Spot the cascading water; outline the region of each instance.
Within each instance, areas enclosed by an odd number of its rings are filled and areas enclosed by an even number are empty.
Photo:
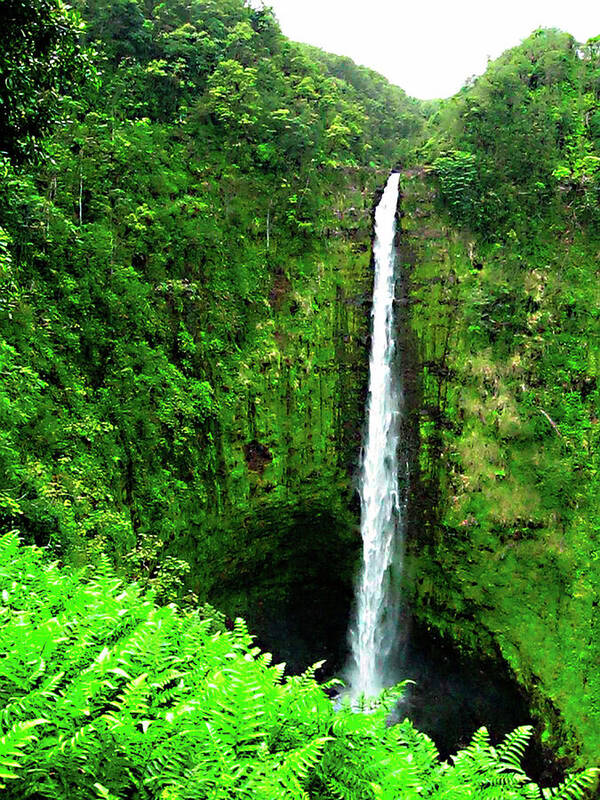
[[[398,539],[402,536],[404,511],[399,492],[398,438],[400,417],[403,404],[403,392],[396,379],[394,367],[395,353],[394,335],[395,253],[396,213],[399,191],[399,173],[391,173],[375,214],[374,264],[375,272],[372,311],[372,343],[369,372],[369,392],[367,406],[367,430],[363,448],[359,489],[361,504],[361,532],[363,543],[363,563],[356,601],[356,619],[350,631],[350,639],[352,662],[348,671],[351,695],[374,695],[387,685],[394,683],[392,661],[397,638],[396,631],[399,616],[398,597],[393,583],[392,566],[401,555]]]

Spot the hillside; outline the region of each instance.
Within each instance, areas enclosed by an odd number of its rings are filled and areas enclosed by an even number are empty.
[[[414,174],[405,181],[405,243],[415,267],[410,274],[411,324],[415,339],[420,439],[418,487],[415,491],[410,590],[417,613],[467,647],[499,654],[527,688],[545,723],[543,736],[560,752],[584,762],[598,759],[598,654],[594,631],[598,623],[598,510],[600,501],[598,475],[600,327],[598,283],[598,166],[600,162],[598,55],[596,44],[579,49],[567,33],[540,31],[490,65],[484,75],[444,105],[433,120],[428,147],[443,202],[432,200],[429,180]]]
[[[402,169],[398,232],[397,330],[408,413],[402,444],[410,455],[410,489],[404,578],[405,614],[455,653],[482,659],[493,676],[507,673],[533,714],[537,740],[563,769],[600,764],[600,686],[598,673],[600,357],[600,44],[594,39],[583,45],[557,29],[537,30],[448,100],[422,103],[351,60],[285,39],[272,12],[237,0],[77,0],[72,10],[53,0],[8,0],[0,57],[0,512],[3,532],[17,531],[24,548],[5,540],[17,563],[59,562],[57,582],[87,582],[89,565],[104,564],[108,582],[132,588],[132,603],[179,604],[184,622],[208,601],[219,630],[242,614],[261,643],[299,672],[318,658],[328,659],[327,675],[342,669],[360,547],[357,478],[367,390],[371,311],[373,211],[390,170]],[[245,632],[224,642],[249,659],[257,657]],[[392,783],[380,791],[366,784],[359,797],[395,797]],[[415,752],[437,764],[419,735]],[[6,570],[4,590],[22,578]],[[314,764],[328,748],[313,743]],[[328,703],[323,730],[334,723]]]

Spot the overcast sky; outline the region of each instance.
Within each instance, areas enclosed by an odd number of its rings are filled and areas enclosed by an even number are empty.
[[[516,45],[537,27],[556,27],[569,32],[582,42],[600,33],[600,0],[466,0],[266,0],[264,4],[273,7],[284,33],[291,39],[316,45],[328,51],[349,56],[355,61],[378,71],[412,95],[424,99],[448,96],[459,90],[467,78],[484,71],[488,57],[495,58],[508,48]]]

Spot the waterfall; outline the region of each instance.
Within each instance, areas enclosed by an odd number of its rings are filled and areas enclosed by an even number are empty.
[[[375,269],[372,314],[372,341],[370,358],[366,432],[362,451],[359,490],[361,505],[361,532],[363,544],[363,563],[356,599],[356,619],[350,630],[351,662],[348,678],[352,695],[374,695],[387,685],[394,683],[392,662],[396,642],[399,611],[397,591],[393,584],[392,565],[401,555],[398,539],[402,534],[404,510],[399,491],[398,435],[403,402],[403,393],[395,374],[394,365],[395,357],[393,304],[395,291],[395,253],[396,213],[399,191],[399,173],[391,173],[375,213],[374,261]]]

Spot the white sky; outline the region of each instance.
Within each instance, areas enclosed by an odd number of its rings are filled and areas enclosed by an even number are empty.
[[[484,72],[488,56],[494,59],[508,48],[516,45],[538,27],[556,27],[571,33],[581,42],[600,33],[600,2],[596,0],[449,0],[265,0],[265,4],[272,7],[286,36],[294,40],[309,43],[331,52],[349,56],[356,62],[380,72],[411,95],[425,99],[448,96],[459,90],[467,78]]]

